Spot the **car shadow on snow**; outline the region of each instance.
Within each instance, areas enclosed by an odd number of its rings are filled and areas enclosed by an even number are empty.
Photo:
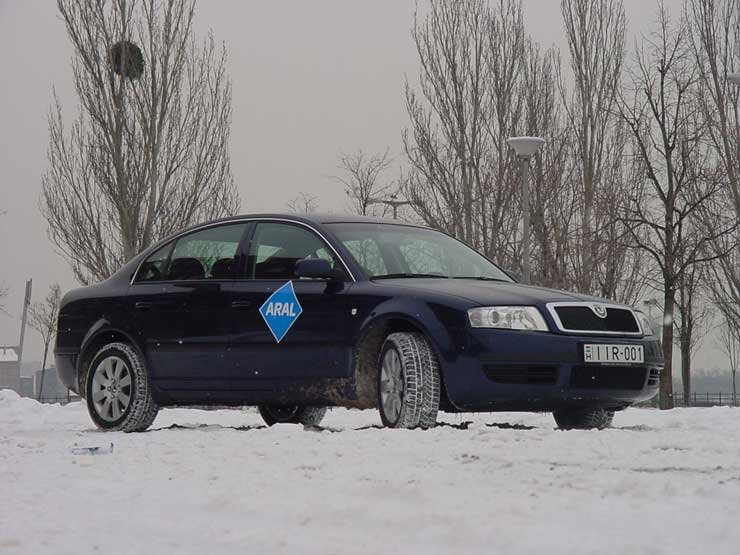
[[[170,430],[198,430],[202,431],[217,430],[225,430],[248,431],[268,428],[266,425],[234,426],[230,426],[217,424],[209,424],[201,423],[203,424],[186,425],[174,424],[167,426],[152,428],[143,433],[149,433]]]
[[[485,426],[488,427],[510,430],[530,430],[537,428],[534,426],[529,426],[521,424],[512,424],[503,422],[505,423],[486,423]],[[473,421],[464,421],[457,423],[438,422],[430,429],[449,428],[459,430],[468,430]],[[382,430],[387,428],[379,424],[375,424],[356,428],[354,429],[358,431],[375,429]]]

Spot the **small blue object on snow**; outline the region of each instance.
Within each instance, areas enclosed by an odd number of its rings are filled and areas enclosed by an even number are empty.
[[[293,284],[290,280],[282,286],[271,295],[260,308],[259,311],[271,332],[277,343],[281,341],[301,314],[303,310],[298,300],[294,290]]]
[[[114,444],[111,442],[109,447],[102,447],[98,446],[92,447],[75,447],[71,449],[72,454],[79,455],[83,455],[88,454],[92,455],[107,454],[113,454]]]

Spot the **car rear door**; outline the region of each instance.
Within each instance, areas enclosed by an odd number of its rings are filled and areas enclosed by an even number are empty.
[[[234,325],[231,346],[234,363],[233,372],[235,388],[249,390],[274,390],[324,379],[348,376],[351,368],[352,349],[349,343],[347,295],[350,280],[338,258],[326,241],[310,228],[298,223],[279,221],[261,221],[256,223],[252,234],[243,278],[231,284]],[[343,279],[297,279],[293,271],[298,259],[320,257],[330,260]]]
[[[242,242],[248,223],[241,222],[213,226],[182,236],[153,254],[142,265],[129,292],[127,299],[134,316],[154,379],[162,389],[202,391],[229,388],[231,364],[228,350],[232,323],[231,300],[228,284],[234,281],[243,266]]]

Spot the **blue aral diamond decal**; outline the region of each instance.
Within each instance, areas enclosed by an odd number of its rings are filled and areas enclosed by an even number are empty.
[[[295,293],[292,282],[288,281],[271,295],[260,308],[259,311],[275,339],[279,343],[284,337],[295,322],[302,313],[302,308]]]

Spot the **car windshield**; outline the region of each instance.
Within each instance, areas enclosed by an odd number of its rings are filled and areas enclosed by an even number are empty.
[[[426,228],[389,224],[355,223],[332,223],[327,225],[371,279],[411,277],[453,278],[504,281],[513,281],[506,273],[476,251],[457,240],[440,232]]]

